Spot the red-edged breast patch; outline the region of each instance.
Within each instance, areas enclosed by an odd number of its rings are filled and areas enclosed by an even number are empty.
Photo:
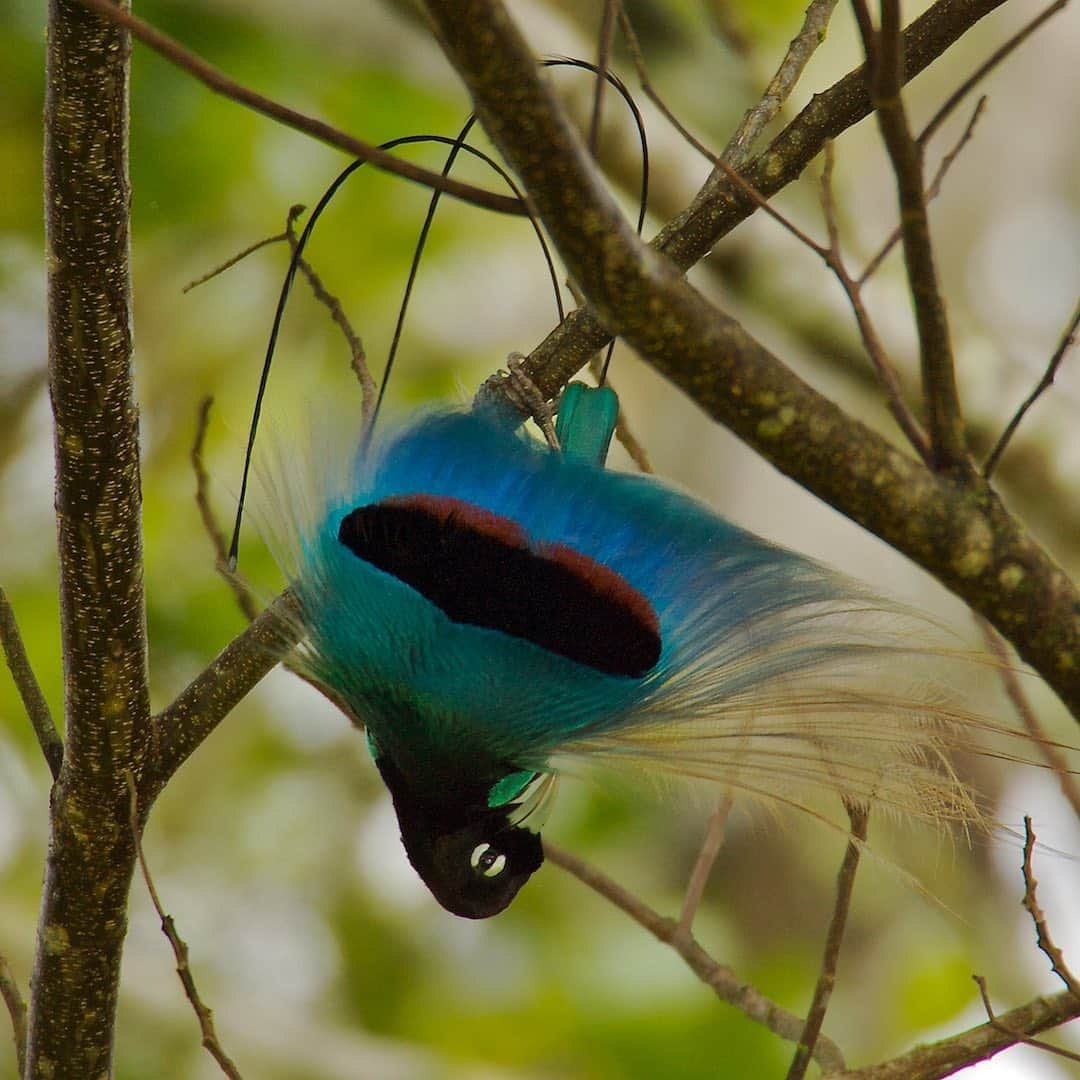
[[[455,498],[419,494],[393,497],[352,510],[340,524],[338,539],[355,555],[413,588],[455,622],[487,628],[532,642],[545,649],[608,674],[641,678],[658,662],[661,647],[658,617],[647,599],[615,571],[563,544],[531,544],[522,528],[510,519]]]

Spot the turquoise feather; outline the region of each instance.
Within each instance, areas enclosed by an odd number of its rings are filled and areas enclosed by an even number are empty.
[[[484,828],[517,839],[552,788],[544,778],[588,763],[628,765],[714,781],[765,804],[814,809],[821,795],[865,802],[934,819],[977,820],[977,807],[943,763],[945,746],[967,741],[981,723],[935,698],[889,687],[888,668],[926,653],[880,625],[883,612],[908,623],[912,618],[842,575],[735,527],[695,499],[649,477],[619,474],[601,467],[607,439],[591,430],[598,412],[613,424],[615,414],[603,400],[574,398],[560,433],[572,452],[560,455],[479,413],[434,412],[391,432],[355,458],[344,482],[325,496],[299,537],[291,583],[301,610],[303,664],[365,725],[376,761],[392,790],[410,858],[448,909],[476,917],[500,911],[539,863],[539,846],[530,849],[512,886],[477,901],[462,898],[496,864]],[[422,592],[356,554],[338,537],[355,508],[387,506],[419,497],[465,504],[517,526],[536,552],[569,550],[614,574],[655,612],[660,641],[659,661],[637,678],[606,672],[499,629],[455,621]],[[461,835],[452,859],[473,858],[473,876],[449,882],[430,850]],[[483,595],[484,579],[467,583]]]

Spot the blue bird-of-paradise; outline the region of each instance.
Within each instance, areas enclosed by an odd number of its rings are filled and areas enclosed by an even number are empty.
[[[573,385],[559,408],[558,451],[529,439],[490,411],[432,411],[364,440],[337,477],[301,499],[283,498],[293,523],[283,564],[296,600],[300,667],[363,723],[373,759],[391,794],[408,858],[439,902],[456,915],[480,919],[503,911],[544,859],[538,832],[558,775],[595,764],[695,778],[770,807],[795,807],[816,815],[823,797],[941,821],[982,822],[977,803],[947,765],[946,749],[974,743],[982,721],[947,705],[937,694],[897,690],[889,673],[928,653],[882,625],[903,612],[844,575],[732,525],[697,500],[650,477],[618,473],[603,466],[618,406],[612,391]]]

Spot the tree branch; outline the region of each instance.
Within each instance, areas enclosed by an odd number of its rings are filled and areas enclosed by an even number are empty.
[[[1080,1001],[1080,984],[1069,968],[1062,951],[1053,941],[1045,916],[1037,899],[1037,881],[1035,877],[1032,862],[1036,840],[1030,816],[1024,815],[1025,839],[1023,853],[1022,874],[1025,886],[1022,904],[1032,920],[1036,933],[1038,946],[1050,962],[1051,968],[1077,1000]]]
[[[64,752],[63,743],[57,731],[46,700],[29,662],[13,610],[4,591],[0,587],[0,639],[5,659],[54,781],[59,777]]]
[[[528,212],[519,199],[491,192],[423,168],[356,138],[314,117],[310,117],[239,84],[156,28],[110,0],[77,0],[85,7],[115,26],[123,27],[142,43],[194,77],[212,91],[328,145],[335,147],[382,170],[492,211],[526,217]]]
[[[836,972],[862,848],[867,838],[870,807],[847,804],[847,809],[851,826],[851,833],[838,874],[836,896],[833,914],[827,935],[822,965],[813,998],[795,1054],[787,1075],[787,1080],[802,1080],[809,1065],[813,1051],[821,1037],[821,1029],[835,983]]]
[[[817,94],[792,122],[740,171],[752,188],[768,199],[798,177],[827,143],[871,113],[865,65],[855,69],[824,92]],[[716,243],[756,209],[755,203],[719,169],[712,174],[689,206],[666,225],[649,246],[664,253],[684,271],[709,254]],[[593,355],[607,344],[612,336],[592,313],[580,309],[572,313],[531,352],[522,371],[551,399]],[[1005,0],[939,0],[904,31],[904,79],[909,82],[981,19],[1001,5]]]
[[[931,440],[932,464],[936,469],[955,472],[959,476],[970,475],[975,469],[968,453],[955,372],[951,339],[933,254],[924,187],[922,149],[911,133],[901,92],[903,59],[899,0],[881,0],[881,29],[873,30],[865,0],[854,0],[869,66],[872,99],[882,136],[896,180],[902,246],[918,333],[926,415]]]
[[[126,775],[130,800],[129,819],[140,869],[163,933],[173,950],[177,974],[199,1025],[202,1044],[218,1064],[224,1074],[232,1080],[243,1080],[238,1069],[219,1041],[213,1019],[212,1011],[203,1001],[198,991],[189,963],[189,947],[176,930],[173,917],[165,911],[150,872],[141,841],[142,823],[145,817],[140,808],[134,779],[128,771]]]
[[[746,112],[736,131],[727,143],[721,156],[726,163],[738,169],[743,163],[763,130],[777,115],[794,88],[814,53],[826,38],[829,22],[838,0],[812,0],[805,13],[803,24],[791,42],[781,63],[759,102]]]
[[[781,1038],[797,1042],[803,1027],[803,1020],[764,997],[751,985],[740,982],[729,967],[718,962],[708,954],[681,923],[660,915],[608,876],[567,851],[545,841],[544,848],[547,859],[566,870],[620,909],[660,941],[674,949],[693,971],[718,997]],[[823,1035],[817,1042],[813,1055],[824,1070],[844,1069],[840,1048]]]
[[[825,1074],[824,1080],[910,1080],[914,1077],[924,1080],[935,1080],[948,1076],[966,1066],[985,1060],[1020,1041],[1016,1033],[1021,1032],[1028,1036],[1053,1028],[1080,1015],[1080,1003],[1069,990],[1047,997],[1039,997],[1022,1006],[997,1016],[995,1021],[979,1025],[957,1035],[927,1046],[921,1046],[890,1061],[860,1069]]]
[[[134,863],[122,769],[141,776],[150,734],[142,560],[138,420],[132,387],[127,166],[129,45],[126,33],[68,0],[50,0],[49,9],[46,85],[45,191],[48,280],[49,380],[55,422],[56,504],[60,574],[61,641],[65,676],[65,755],[51,801],[50,834],[32,983],[27,1054],[27,1077],[111,1075],[114,1026],[127,897]]]
[[[1022,403],[1002,433],[987,459],[982,471],[984,478],[989,478],[1013,436],[1028,412],[1042,394],[1052,386],[1058,370],[1065,356],[1075,343],[1080,327],[1080,301],[1079,299],[1066,328],[1040,380]]]
[[[27,1007],[5,957],[0,953],[0,994],[10,1015],[17,1066],[17,1075],[21,1077],[25,1076],[25,1066],[27,1031]]]
[[[667,260],[640,243],[596,173],[578,137],[540,76],[520,35],[497,0],[428,0],[428,8],[492,138],[519,174],[570,271],[601,319],[701,406],[789,476],[923,566],[998,627],[1080,718],[1080,593],[1065,573],[1007,512],[989,486],[972,475],[963,487],[899,452],[889,441],[847,414],[800,379],[729,316],[708,304]],[[531,380],[550,390],[550,373],[536,363],[539,350],[523,368]],[[576,333],[566,340],[573,350],[587,342],[589,354],[603,343]],[[566,322],[583,329],[589,317],[580,312]]]
[[[283,593],[219,654],[219,655],[174,701],[153,720],[155,752],[140,786],[139,801],[144,814],[175,772],[240,700],[280,661],[283,652],[299,638],[299,631],[292,613],[294,601],[289,593]]]

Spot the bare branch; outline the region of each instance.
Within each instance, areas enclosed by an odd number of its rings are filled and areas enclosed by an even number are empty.
[[[577,857],[545,840],[544,848],[547,859],[572,874],[632,918],[658,940],[674,949],[698,977],[723,1001],[733,1006],[780,1038],[792,1041],[799,1039],[803,1023],[798,1017],[767,999],[752,986],[738,981],[730,968],[714,960],[678,922],[661,916],[609,877]],[[843,1059],[838,1047],[829,1039],[822,1037],[815,1048],[814,1057],[825,1071],[843,1069]]]
[[[592,109],[588,134],[588,144],[590,153],[595,159],[598,151],[601,129],[603,98],[607,82],[606,78],[616,25],[616,16],[620,0],[604,0],[602,19],[597,41],[596,74]]]
[[[0,587],[0,639],[6,662],[54,781],[59,777],[64,751],[63,742],[57,731],[46,700],[29,662],[13,610],[4,591]]]
[[[1044,392],[1052,386],[1058,370],[1065,356],[1075,343],[1080,326],[1080,299],[1078,301],[1068,325],[1040,380],[1019,408],[997,441],[983,468],[983,476],[988,479],[992,473],[1010,441],[1026,414]]]
[[[1022,870],[1025,888],[1022,904],[1030,916],[1035,927],[1038,945],[1050,961],[1052,970],[1080,1002],[1080,985],[1068,967],[1061,950],[1053,941],[1043,912],[1037,900],[1037,881],[1034,876],[1032,860],[1036,838],[1033,830],[1030,816],[1024,815],[1025,839]]]
[[[930,471],[804,382],[729,316],[704,300],[656,250],[641,244],[594,168],[571,124],[534,68],[533,58],[501,4],[493,0],[426,0],[448,52],[466,81],[488,132],[518,172],[567,265],[601,319],[711,415],[798,482],[923,566],[995,624],[1080,717],[1080,625],[1075,618],[1080,592],[1068,576],[1006,510],[992,490],[973,474],[959,491],[954,477]],[[608,339],[593,318],[579,309],[527,360],[524,372],[549,397]],[[556,356],[550,351],[558,342],[569,350]]]
[[[287,234],[283,232],[255,242],[199,277],[189,282],[182,287],[181,292],[185,294],[213,279],[239,263],[252,254],[263,248],[287,239]],[[290,211],[302,212],[303,207],[295,206]]]
[[[125,770],[130,802],[130,825],[140,868],[163,932],[173,950],[179,978],[199,1024],[203,1045],[219,1065],[223,1073],[232,1080],[242,1080],[240,1073],[219,1042],[214,1025],[212,1012],[200,998],[190,967],[188,947],[176,931],[173,918],[165,912],[152,878],[141,842],[142,829],[137,791],[134,778],[129,770]]]
[[[984,618],[976,617],[989,648],[1000,662],[998,667],[1005,690],[1034,744],[1056,776],[1063,795],[1071,805],[1076,816],[1080,821],[1080,790],[1077,786],[1076,778],[1058,744],[1049,738],[1021,685],[1018,674],[1000,635]]]
[[[851,834],[837,878],[837,891],[833,914],[828,931],[822,965],[803,1033],[787,1075],[788,1080],[802,1080],[809,1065],[814,1048],[821,1037],[821,1029],[834,986],[837,966],[861,852],[867,836],[870,806],[847,803],[846,807],[851,825]]]
[[[0,996],[4,1001],[10,1016],[17,1064],[17,1076],[21,1077],[25,1076],[25,1068],[27,1033],[27,1007],[5,957],[0,953]]]
[[[76,0],[82,5],[110,23],[122,27],[138,40],[204,84],[211,91],[383,170],[489,210],[526,217],[528,211],[518,199],[487,191],[418,166],[356,138],[316,118],[307,116],[236,82],[170,37],[110,0]]]
[[[871,93],[880,129],[895,175],[900,217],[900,228],[910,293],[914,307],[919,341],[924,395],[934,468],[966,477],[973,470],[966,446],[961,407],[956,383],[951,340],[933,254],[924,190],[922,150],[911,134],[901,92],[903,66],[899,0],[882,0],[881,29],[873,31],[865,0],[853,0],[870,69]]]
[[[721,155],[724,160],[737,168],[745,161],[765,127],[777,116],[801,77],[811,57],[826,37],[829,21],[838,0],[812,0],[806,11],[802,26],[790,45],[782,61],[759,102],[746,113]]]
[[[831,185],[833,165],[833,145],[831,141],[825,143],[826,164],[822,179],[822,203],[829,236],[829,246],[820,244],[778,210],[722,157],[716,155],[679,124],[672,115],[671,120],[695,149],[714,164],[717,171],[723,173],[736,188],[806,247],[821,258],[838,279],[851,305],[865,348],[879,379],[889,410],[912,446],[925,462],[931,462],[930,444],[926,434],[907,404],[898,375],[871,320],[861,297],[860,282],[853,280],[844,263],[840,243]]]
[[[296,264],[307,280],[316,299],[328,309],[332,319],[342,332],[350,349],[352,369],[361,387],[361,417],[365,427],[373,412],[378,394],[378,389],[367,365],[366,354],[361,340],[355,332],[338,299],[328,291],[308,261],[301,257]],[[295,221],[304,208],[298,205],[291,208],[287,219],[285,235],[295,256],[299,241],[295,232]]]
[[[294,618],[294,599],[286,592],[280,596],[253,621],[171,704],[154,718],[154,758],[148,765],[140,790],[140,801],[145,813],[174,773],[231,710],[274,666],[300,635]]]
[[[999,1019],[995,1014],[990,1001],[988,988],[985,978],[979,975],[974,975],[973,979],[977,984],[984,1007],[992,1025],[1004,1034],[1010,1037],[1016,1042],[1025,1044],[1072,1061],[1080,1062],[1080,1055],[1037,1039],[1031,1037],[1024,1033],[1013,1029]]]
[[[827,1080],[911,1080],[914,1076],[922,1080],[934,1080],[949,1076],[965,1067],[987,1059],[1018,1042],[1080,1016],[1080,1002],[1067,990],[1048,997],[1041,997],[999,1016],[992,1022],[977,1026],[933,1044],[922,1046],[886,1062],[859,1069],[827,1074]]]
[[[206,395],[200,402],[195,436],[190,452],[190,459],[196,480],[196,502],[204,528],[214,548],[216,569],[229,586],[241,611],[250,622],[257,617],[259,608],[249,588],[236,571],[230,569],[228,563],[227,541],[216,519],[209,501],[209,478],[203,462],[203,449],[213,398]]]
[[[922,460],[929,465],[931,458],[931,445],[926,433],[907,403],[897,371],[880,338],[863,301],[859,282],[853,280],[843,260],[832,183],[834,163],[833,143],[829,142],[825,148],[825,165],[821,180],[821,201],[829,238],[829,248],[818,251],[843,288],[854,315],[862,341],[876,373],[888,407],[894,419]]]
[[[918,138],[918,142],[923,148],[945,120],[979,82],[1047,20],[1066,6],[1069,0],[1057,0],[1013,35],[973,72],[971,76],[961,84],[938,110]]]
[[[715,163],[719,158],[738,169],[743,164],[764,128],[774,119],[790,95],[814,52],[824,40],[829,19],[838,0],[813,0],[806,12],[802,28],[792,41],[780,65],[760,101],[747,112],[721,155],[716,155],[697,139],[668,106],[651,82],[641,47],[622,0],[617,0],[620,24],[633,63],[644,92],[665,118],[691,146]]]
[[[825,145],[871,112],[864,67],[858,67],[812,100],[740,173],[750,186],[767,199],[798,177]],[[726,175],[713,174],[689,206],[663,228],[650,244],[685,271],[709,253],[716,243],[756,209],[756,203],[740,191]],[[578,310],[573,312],[531,352],[525,371],[549,400],[613,337],[590,311]],[[904,33],[904,78],[910,81],[976,23],[1002,4],[1005,0],[940,0],[912,23]],[[684,390],[708,411],[711,405],[700,395],[708,391],[709,381],[700,377]],[[624,20],[621,24],[630,42],[633,28]],[[683,129],[694,145],[701,145]]]
[[[953,163],[970,140],[973,134],[975,126],[985,106],[987,100],[985,96],[978,101],[970,119],[960,137],[949,152],[944,155],[932,181],[927,189],[925,197],[927,203],[933,201],[940,193],[943,182]],[[857,284],[861,287],[877,270],[901,237],[901,229],[897,227],[870,261],[857,280]],[[922,135],[918,141],[922,144]]]
[[[681,930],[689,933],[712,869],[724,839],[727,820],[734,803],[730,795],[725,795],[709,817],[703,842],[689,880],[678,925]]]

